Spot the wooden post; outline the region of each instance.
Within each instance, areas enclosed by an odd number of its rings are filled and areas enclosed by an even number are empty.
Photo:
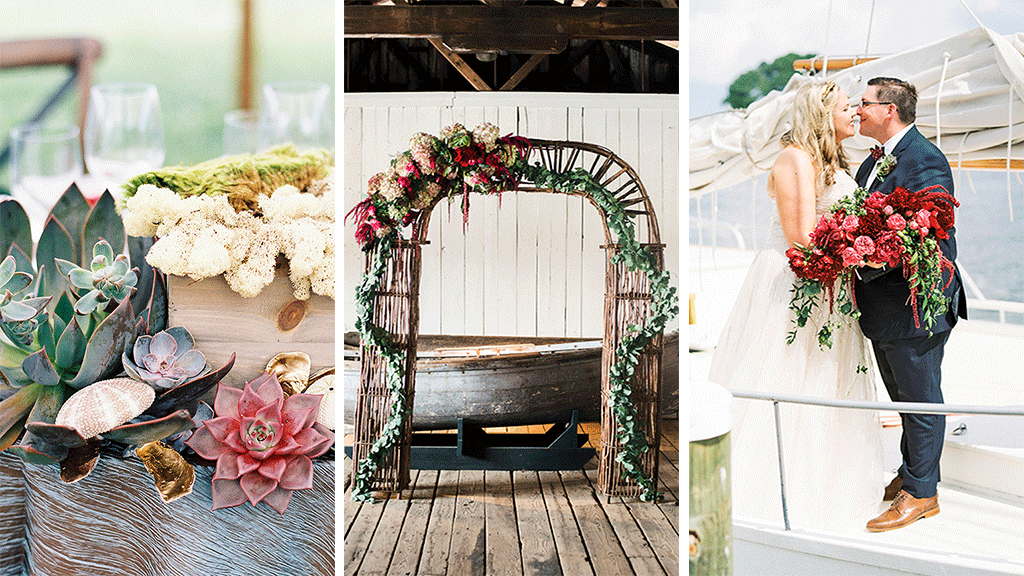
[[[238,109],[254,109],[253,96],[254,77],[253,64],[254,47],[253,34],[253,9],[252,0],[242,0],[242,10],[239,81]]]
[[[730,447],[731,411],[731,395],[720,386],[706,382],[692,382],[690,386],[689,441],[689,570],[690,576],[731,576],[733,572]]]

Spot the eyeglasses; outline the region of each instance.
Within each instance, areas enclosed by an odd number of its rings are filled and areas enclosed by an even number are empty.
[[[858,104],[857,108],[863,108],[867,107],[871,105],[886,105],[893,104],[893,102],[871,101],[862,101]]]

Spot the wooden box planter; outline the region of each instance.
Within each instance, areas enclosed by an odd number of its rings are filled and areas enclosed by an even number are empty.
[[[222,275],[195,281],[185,277],[168,276],[168,326],[182,326],[188,329],[195,339],[196,348],[203,352],[212,367],[222,366],[233,352],[236,356],[235,365],[223,381],[231,386],[240,387],[260,374],[270,359],[278,353],[300,351],[309,355],[312,363],[311,372],[334,365],[334,341],[335,303],[333,299],[315,294],[305,301],[295,299],[286,269],[279,269],[274,281],[253,298],[244,298],[231,290]]]

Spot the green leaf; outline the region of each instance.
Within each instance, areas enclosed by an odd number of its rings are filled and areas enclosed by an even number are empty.
[[[34,382],[44,386],[54,386],[60,383],[60,378],[46,353],[44,348],[26,357],[22,364],[22,369],[29,378]]]
[[[54,361],[57,366],[66,371],[73,368],[82,361],[87,342],[83,333],[79,327],[76,319],[73,319],[66,327],[56,343]]]
[[[29,219],[23,207],[15,200],[9,198],[0,202],[0,254],[7,255],[13,246],[17,246],[23,253],[31,254],[33,245]]]
[[[27,252],[18,245],[16,244],[10,247],[8,254],[14,257],[16,262],[18,271],[33,274],[35,273],[31,257],[27,255],[31,252],[31,247]]]
[[[121,355],[135,339],[135,320],[130,300],[126,299],[117,306],[113,312],[97,326],[87,344],[80,371],[68,384],[74,388],[80,389],[94,382],[116,374],[120,369]]]
[[[100,435],[105,439],[128,445],[135,445],[144,444],[154,441],[158,441],[193,427],[193,423],[188,410],[180,410],[159,419],[132,424],[124,424]]]
[[[69,284],[65,277],[61,274],[55,261],[61,259],[75,261],[74,245],[70,234],[58,221],[51,218],[46,223],[36,251],[36,261],[42,275],[43,291],[47,294],[57,294],[62,292]]]
[[[53,424],[67,396],[67,390],[65,386],[61,385],[55,386],[44,386],[39,395],[31,412],[28,417],[28,422],[39,422]]]
[[[103,239],[112,247],[114,253],[120,253],[124,251],[126,240],[126,236],[122,220],[116,211],[114,198],[109,191],[105,191],[88,214],[83,231],[83,246],[94,246],[98,240]]]
[[[71,257],[66,259],[82,264],[91,260],[91,254],[86,253],[82,242],[82,233],[90,208],[88,203],[78,188],[76,184],[72,184],[58,200],[50,213],[60,223],[71,239],[70,250]],[[91,245],[87,248],[91,250]]]
[[[0,435],[6,436],[7,433],[27,416],[33,407],[42,389],[41,385],[32,383],[19,389],[15,394],[0,402]]]

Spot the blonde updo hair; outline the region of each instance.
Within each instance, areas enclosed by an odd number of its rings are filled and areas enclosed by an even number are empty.
[[[807,152],[819,174],[816,184],[818,192],[834,183],[836,170],[849,171],[849,160],[844,148],[837,142],[832,112],[839,101],[840,90],[833,81],[814,80],[806,83],[797,90],[793,103],[791,124],[792,128],[782,136],[781,142],[783,146],[795,146]]]

